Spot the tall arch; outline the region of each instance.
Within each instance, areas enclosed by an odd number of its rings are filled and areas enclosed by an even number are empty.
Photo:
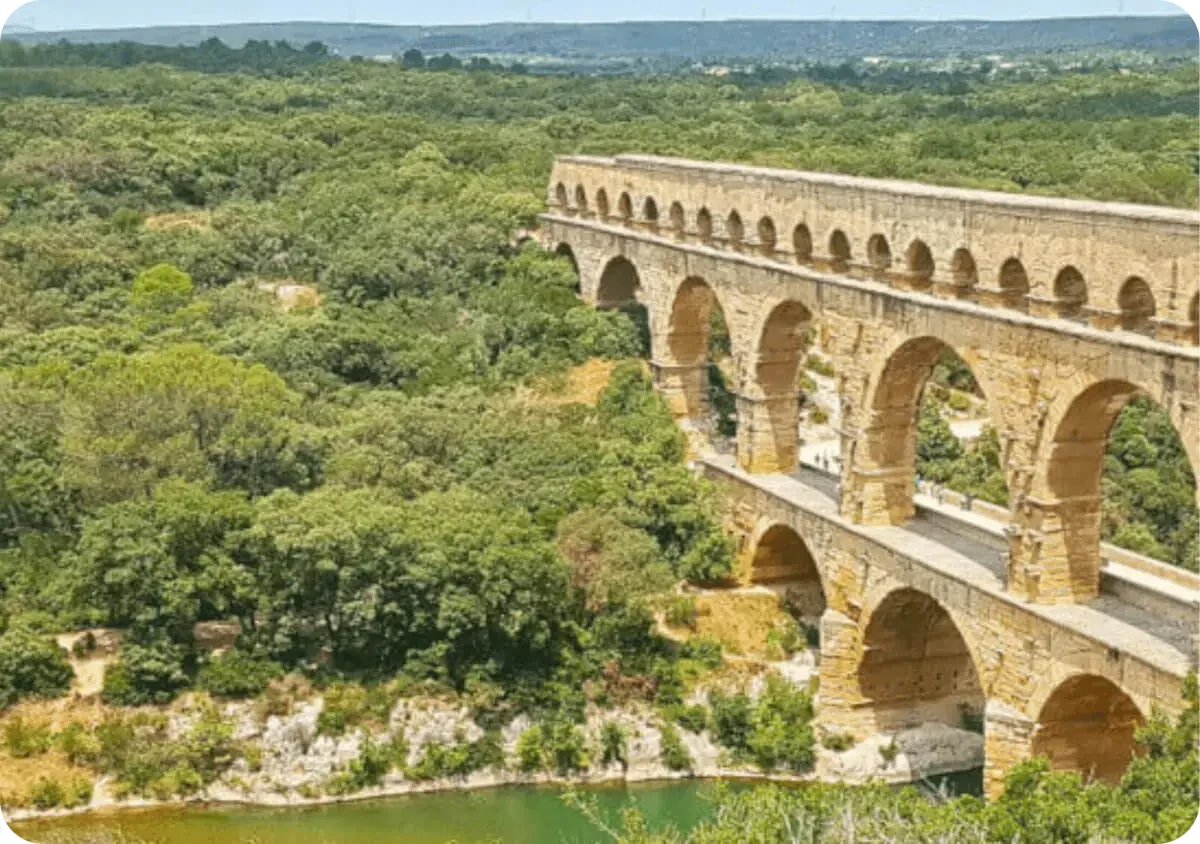
[[[1153,321],[1156,314],[1156,306],[1153,294],[1147,282],[1140,277],[1132,276],[1124,282],[1118,294],[1118,307],[1120,314],[1120,325],[1122,329],[1142,333],[1151,333],[1153,329]]]
[[[555,201],[558,207],[565,213],[569,209],[568,194],[567,189],[564,183],[560,182],[556,184],[555,193]]]
[[[1129,763],[1138,751],[1134,738],[1135,731],[1145,720],[1133,700],[1108,679],[1095,675],[1083,674],[1071,677],[1059,685],[1042,706],[1032,738],[1032,755],[1048,757],[1052,769],[1077,771],[1085,778],[1114,783],[1119,781]]]
[[[578,211],[581,215],[586,215],[588,211],[588,203],[586,190],[582,184],[576,186],[575,191],[575,204]]]
[[[755,546],[749,572],[751,581],[756,584],[765,584],[783,592],[788,603],[807,624],[817,624],[826,608],[826,598],[818,566],[807,545],[796,531],[787,524],[776,523],[763,532]]]
[[[808,264],[812,262],[813,248],[813,243],[811,233],[809,229],[803,222],[794,227],[792,240],[794,257],[797,262],[803,264]]]
[[[676,201],[671,204],[669,211],[669,218],[672,235],[677,239],[681,239],[686,234],[686,221],[684,208],[680,202]]]
[[[727,217],[725,226],[728,242],[730,247],[735,250],[740,251],[743,245],[744,239],[744,225],[740,215],[735,209]]]
[[[607,220],[609,216],[610,210],[608,195],[604,188],[599,188],[596,193],[596,207],[597,215],[601,221]]]
[[[1053,286],[1053,295],[1058,316],[1065,318],[1076,319],[1083,317],[1083,310],[1087,302],[1087,287],[1082,275],[1073,265],[1062,268],[1055,278]]]
[[[643,200],[642,213],[642,220],[646,227],[652,230],[657,229],[659,214],[657,204],[653,197],[648,196]]]
[[[959,248],[953,254],[951,266],[952,279],[954,287],[961,291],[969,291],[974,289],[978,283],[978,273],[976,263],[970,252],[964,248]]]
[[[577,294],[580,292],[581,286],[579,267],[577,259],[570,245],[565,242],[558,244],[555,250],[555,254],[568,260],[573,270],[575,281],[574,289]]]
[[[1030,285],[1027,273],[1021,261],[1014,257],[1010,257],[1001,264],[997,280],[1000,292],[1000,304],[1009,307],[1020,309],[1024,307],[1025,298],[1029,293]]]
[[[618,202],[618,216],[622,224],[627,225],[631,225],[633,220],[633,207],[632,200],[628,192],[622,192],[619,197]]]
[[[849,264],[851,256],[850,241],[842,230],[838,229],[831,233],[828,246],[829,254],[829,262],[831,271],[838,273],[845,273],[849,271]]]
[[[678,287],[672,303],[665,344],[665,357],[656,363],[656,381],[677,419],[688,420],[689,427],[706,436],[715,427],[718,433],[724,434],[721,421],[731,408],[719,407],[721,401],[714,402],[712,392],[714,384],[723,385],[722,373],[718,370],[714,326],[724,330],[724,317],[720,302],[711,286],[700,276],[690,276]],[[711,418],[715,409],[719,418]]]
[[[596,295],[596,307],[601,308],[619,308],[637,302],[641,289],[640,277],[635,266],[624,256],[616,256],[607,263],[602,271]]]
[[[892,266],[892,257],[890,247],[885,236],[877,233],[872,235],[867,241],[867,256],[870,267],[878,277],[883,277]]]
[[[769,216],[763,216],[758,222],[757,227],[757,231],[759,250],[762,255],[769,258],[775,255],[777,237],[775,224]]]
[[[920,289],[928,288],[931,284],[935,267],[931,251],[926,243],[919,239],[915,239],[909,246],[906,253],[907,272],[909,284],[914,287]]]
[[[843,499],[843,507],[849,517],[864,524],[902,524],[914,515],[913,503],[918,447],[923,449],[922,458],[932,464],[942,459],[953,459],[959,443],[935,405],[922,408],[922,399],[936,367],[954,361],[969,389],[988,397],[968,365],[942,340],[929,335],[904,341],[890,353],[872,378],[865,426],[851,453],[851,471]],[[920,441],[920,411],[933,413],[926,426],[935,429],[944,455],[934,451],[936,445]],[[954,477],[946,477],[941,482],[950,483]],[[998,497],[1007,498],[1003,489]]]
[[[711,244],[713,239],[713,226],[712,215],[706,207],[702,207],[697,213],[696,223],[697,227],[697,233],[702,244]]]
[[[983,711],[985,697],[971,649],[947,610],[929,595],[911,588],[900,588],[889,593],[871,613],[862,638],[862,656],[857,669],[858,690],[863,703],[871,709],[878,730],[893,730],[933,722],[962,727],[967,715],[978,719]]]
[[[795,300],[785,300],[772,309],[763,323],[758,343],[752,382],[749,390],[744,389],[738,400],[738,460],[743,469],[753,472],[792,472],[797,465],[800,398],[800,372],[805,352],[812,315],[807,307]]]

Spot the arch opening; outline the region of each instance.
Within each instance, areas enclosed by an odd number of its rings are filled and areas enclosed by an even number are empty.
[[[586,189],[581,185],[577,185],[575,189],[575,204],[578,211],[581,215],[588,213],[588,203]]]
[[[732,249],[740,251],[743,245],[744,239],[744,225],[740,215],[735,209],[728,216],[725,224],[727,240],[729,245]]]
[[[713,290],[704,279],[694,276],[686,279],[677,291],[672,308],[667,344],[671,360],[684,372],[674,391],[679,397],[676,415],[700,423],[705,434],[714,434],[719,438],[730,438],[736,431],[735,398],[728,388],[732,366],[730,358],[731,346],[723,310]],[[716,443],[719,450],[725,450],[722,443]]]
[[[775,255],[777,241],[775,224],[771,218],[767,216],[763,216],[758,222],[757,229],[759,252],[765,257],[771,258]]]
[[[759,539],[752,557],[750,575],[753,583],[766,585],[781,594],[790,610],[810,629],[816,628],[826,608],[826,599],[818,567],[807,545],[795,530],[784,524],[775,524],[766,530]]]
[[[857,673],[859,692],[865,704],[871,707],[877,727],[882,730],[901,729],[931,722],[962,728],[981,729],[985,697],[970,649],[947,610],[927,594],[910,588],[901,588],[890,593],[872,613],[863,636],[863,654]]]
[[[643,202],[642,211],[642,221],[646,224],[648,228],[655,229],[657,226],[659,217],[657,204],[652,197],[647,196]]]
[[[829,252],[830,269],[834,272],[841,273],[848,273],[851,254],[850,243],[844,232],[840,230],[834,230],[830,236],[828,248]]]
[[[672,234],[678,239],[684,236],[686,227],[685,212],[682,204],[677,201],[672,203],[669,210],[669,217]]]
[[[1032,740],[1031,754],[1048,758],[1052,769],[1078,771],[1086,780],[1096,780],[1115,784],[1119,781],[1129,763],[1139,751],[1133,734],[1145,720],[1130,697],[1108,679],[1095,675],[1076,675],[1060,684],[1042,706]]]
[[[703,244],[711,244],[713,239],[713,223],[711,214],[705,206],[698,211],[696,221],[698,237]]]
[[[608,219],[610,210],[608,197],[605,188],[599,188],[596,194],[596,209],[598,217],[603,221]]]
[[[618,202],[618,216],[623,225],[631,225],[633,220],[633,208],[631,196],[626,192],[622,192],[619,197]]]
[[[811,311],[797,300],[786,300],[773,308],[766,319],[758,342],[753,389],[739,401],[738,460],[743,469],[753,472],[792,472],[797,464],[799,440],[799,416],[803,398],[800,391],[800,374],[810,337]]]
[[[952,278],[954,286],[958,288],[971,289],[978,284],[978,273],[975,261],[970,252],[964,248],[959,248],[953,253],[951,268]]]
[[[795,259],[798,263],[804,264],[808,264],[812,262],[813,244],[811,234],[808,227],[802,223],[795,226],[793,233],[793,251]]]
[[[571,266],[574,276],[574,292],[578,295],[581,291],[581,285],[579,269],[577,260],[573,251],[569,244],[563,242],[558,245],[555,250],[555,254],[568,260]]]
[[[1153,323],[1156,313],[1156,306],[1153,294],[1147,282],[1142,278],[1135,276],[1124,281],[1118,295],[1118,308],[1120,312],[1120,326],[1124,330],[1148,334],[1153,333]]]
[[[555,201],[557,206],[565,212],[567,211],[569,206],[567,189],[564,183],[560,182],[556,185],[555,192]]]
[[[647,309],[639,300],[641,292],[640,277],[635,266],[623,256],[616,256],[607,263],[601,275],[596,294],[596,307],[602,309],[611,309],[618,310],[630,317],[636,327],[644,354],[650,351],[650,338],[649,317]]]
[[[877,275],[883,275],[890,269],[892,262],[892,257],[889,244],[885,236],[881,234],[874,234],[868,239],[867,250],[868,263]]]
[[[1081,273],[1072,266],[1067,266],[1060,271],[1054,280],[1053,293],[1057,314],[1063,318],[1077,319],[1083,317],[1083,310],[1087,302],[1087,291],[1086,284]]]
[[[918,239],[912,242],[908,248],[906,254],[907,269],[909,282],[916,288],[926,288],[931,284],[935,267],[933,257],[928,245]]]
[[[1030,288],[1028,276],[1023,265],[1019,259],[1014,257],[1008,259],[1001,265],[998,280],[1001,296],[1001,304],[1008,307],[1022,308]]]

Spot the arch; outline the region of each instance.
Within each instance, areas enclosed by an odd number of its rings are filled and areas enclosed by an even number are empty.
[[[711,214],[706,207],[702,207],[697,214],[696,222],[698,235],[702,243],[707,244],[711,244],[713,237],[713,223]]]
[[[782,590],[788,603],[806,623],[817,624],[826,607],[826,599],[819,569],[807,545],[793,528],[786,524],[776,523],[766,529],[758,539],[751,558],[750,577],[753,583],[770,585]]]
[[[915,239],[909,246],[906,253],[907,268],[910,283],[918,287],[927,287],[931,284],[935,266],[931,251],[926,243],[919,239]]]
[[[580,288],[580,275],[578,263],[573,250],[567,242],[561,242],[554,250],[556,255],[566,258],[570,263],[575,276],[575,289],[578,294]]]
[[[796,300],[784,300],[772,308],[764,322],[759,338],[751,391],[741,396],[738,406],[739,415],[737,453],[739,465],[749,472],[790,472],[795,469],[798,454],[799,396],[800,374],[812,316],[808,308]]]
[[[730,212],[726,220],[726,233],[729,244],[734,250],[740,250],[743,244],[744,238],[744,225],[738,212],[735,210]]]
[[[1010,257],[1001,265],[998,278],[999,286],[1003,305],[1020,308],[1030,289],[1030,285],[1027,273],[1021,261],[1014,257]]]
[[[955,287],[967,289],[974,288],[978,282],[978,275],[976,263],[970,252],[964,248],[959,248],[953,253],[951,267],[953,283]]]
[[[729,353],[721,339],[727,340],[723,308],[713,288],[700,276],[689,276],[677,289],[672,305],[666,339],[667,365],[659,370],[659,385],[677,418],[699,423],[698,433],[705,439],[713,431],[722,436],[730,436],[737,426],[733,416],[733,400],[726,387],[723,375],[717,365],[717,358]],[[697,431],[695,423],[690,430]]]
[[[797,262],[805,264],[811,263],[813,250],[813,242],[809,228],[803,222],[795,226],[792,239],[794,256]]]
[[[777,237],[775,224],[769,216],[764,216],[758,221],[757,228],[757,234],[760,253],[766,257],[771,257],[775,255]]]
[[[672,234],[677,238],[682,238],[685,233],[686,225],[684,208],[680,202],[676,201],[671,204],[669,211],[669,217]]]
[[[851,255],[850,241],[842,230],[838,229],[831,233],[828,246],[829,250],[830,269],[834,272],[841,273],[848,272]]]
[[[1192,294],[1188,308],[1188,319],[1190,339],[1194,343],[1200,343],[1200,292]]]
[[[564,183],[560,182],[556,184],[555,193],[555,200],[558,207],[564,211],[568,210],[568,194],[567,189]]]
[[[1078,771],[1086,780],[1093,779],[1111,783],[1117,783],[1138,750],[1134,737],[1135,730],[1146,720],[1132,699],[1111,681],[1098,675],[1080,674],[1066,679],[1050,694],[1039,713],[1031,744],[1032,755],[1048,757],[1052,769]]]
[[[1118,294],[1118,308],[1120,312],[1120,324],[1122,329],[1142,333],[1147,333],[1153,330],[1153,320],[1156,314],[1156,307],[1153,294],[1147,282],[1140,277],[1132,276],[1124,282]]]
[[[596,209],[598,217],[602,220],[607,220],[610,211],[607,191],[603,188],[599,188],[596,194]]]
[[[635,266],[624,256],[616,256],[607,263],[602,272],[596,294],[596,307],[601,308],[618,308],[637,301],[641,288],[639,275]]]
[[[586,214],[588,210],[587,194],[584,186],[581,184],[576,186],[575,191],[575,205],[580,214]]]
[[[870,237],[867,244],[867,252],[868,262],[872,269],[879,273],[883,273],[891,267],[892,257],[889,245],[885,236],[877,233]]]
[[[703,363],[707,359],[710,333],[714,308],[721,309],[720,302],[711,286],[700,276],[688,276],[677,289],[672,305],[668,330],[668,346],[673,362],[682,365]]]
[[[877,727],[884,730],[914,726],[931,721],[962,727],[967,714],[977,719],[983,712],[985,697],[972,650],[948,611],[930,595],[905,586],[889,592],[870,614],[862,639],[862,655],[857,672],[858,691],[863,701],[872,708]]]
[[[659,219],[657,204],[653,197],[647,196],[644,200],[642,208],[642,220],[651,227],[656,227]]]
[[[1056,275],[1053,286],[1053,294],[1058,315],[1065,318],[1077,318],[1082,316],[1083,309],[1087,302],[1087,287],[1082,275],[1074,266],[1066,266]]]
[[[628,192],[622,192],[619,197],[618,202],[618,216],[621,222],[626,225],[631,225],[633,218],[633,207],[631,198]]]

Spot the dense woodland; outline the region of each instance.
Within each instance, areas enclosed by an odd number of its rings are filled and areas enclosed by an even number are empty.
[[[1195,207],[1197,66],[1152,73],[1063,74],[1040,84],[974,81],[955,94],[920,88],[899,94],[807,80],[567,79],[318,61],[283,75],[193,72],[161,66],[0,68],[0,699],[64,693],[70,670],[46,632],[95,625],[126,628],[128,641],[104,682],[110,704],[164,702],[196,683],[218,694],[255,694],[282,671],[303,671],[319,681],[430,681],[497,705],[578,714],[587,698],[633,687],[663,705],[677,705],[688,666],[704,655],[681,653],[653,632],[652,611],[673,582],[719,582],[733,564],[711,492],[683,467],[684,441],[637,361],[620,363],[596,405],[530,400],[574,363],[645,356],[644,341],[628,316],[582,305],[569,264],[515,235],[535,226],[554,154],[635,150],[1004,189]],[[1115,519],[1171,554],[1195,557],[1195,510],[1182,522],[1190,476],[1153,411],[1139,405],[1119,426],[1108,505]],[[194,622],[237,618],[243,633],[232,656],[209,662],[196,651]],[[1195,752],[1174,750],[1148,769],[1174,784],[1155,798],[1178,802],[1178,777],[1194,773]],[[321,297],[283,308],[271,286],[308,285]],[[789,732],[767,720],[779,743],[745,748],[777,759]],[[812,703],[779,704],[806,721]]]

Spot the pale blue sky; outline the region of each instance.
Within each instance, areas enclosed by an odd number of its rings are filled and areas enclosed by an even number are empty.
[[[566,9],[560,0],[440,0],[436,2],[390,2],[383,0],[150,0],[33,0],[13,13],[8,24],[31,26],[42,30],[183,24],[203,24],[297,20],[344,21],[421,25],[523,21],[715,20],[731,18],[822,19],[974,18],[1003,19],[1119,14],[1182,14],[1181,8],[1163,0],[809,0],[606,0],[602,5],[586,0]]]

